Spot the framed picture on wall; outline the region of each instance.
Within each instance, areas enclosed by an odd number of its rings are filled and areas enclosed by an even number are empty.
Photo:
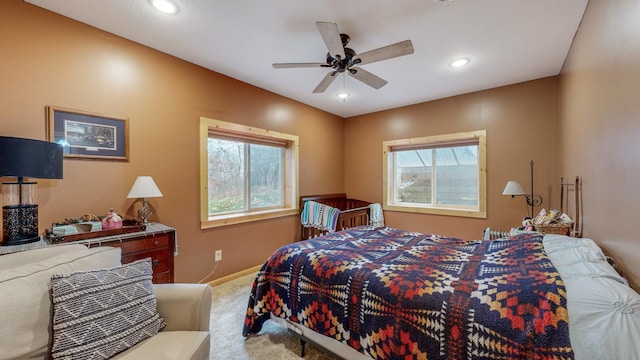
[[[83,111],[53,106],[46,106],[46,124],[47,140],[58,143],[63,145],[64,157],[71,158],[84,158],[91,159],[125,161],[129,161],[128,144],[128,118],[109,116]]]

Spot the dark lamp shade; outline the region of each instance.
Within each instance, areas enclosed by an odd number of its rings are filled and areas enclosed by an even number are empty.
[[[0,177],[21,177],[45,179],[63,179],[63,149],[62,145],[50,142],[30,139],[0,136]]]

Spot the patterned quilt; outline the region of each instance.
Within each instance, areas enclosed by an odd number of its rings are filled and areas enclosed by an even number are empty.
[[[342,342],[375,359],[574,359],[570,344],[565,290],[562,280],[543,249],[542,235],[520,235],[507,240],[471,241],[415,233],[389,228],[358,227],[318,238],[287,245],[276,251],[263,266],[255,279],[244,324],[243,335],[260,332],[263,322],[273,316],[284,318]]]

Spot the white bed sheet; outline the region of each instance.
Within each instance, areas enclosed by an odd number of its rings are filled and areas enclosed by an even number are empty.
[[[543,241],[546,252],[563,279],[567,292],[567,307],[570,325],[570,339],[576,360],[640,360],[640,295],[629,287],[627,280],[618,274],[608,262],[601,248],[591,239],[548,234],[544,237]],[[364,360],[371,359],[338,341],[286,320],[272,317],[278,323],[330,350],[335,354],[349,360]]]

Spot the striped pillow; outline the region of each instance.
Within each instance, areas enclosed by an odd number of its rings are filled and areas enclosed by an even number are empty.
[[[51,357],[55,359],[106,359],[154,335],[165,326],[165,321],[157,312],[155,296],[152,285],[151,259],[148,258],[110,269],[81,272],[64,275],[53,275],[51,281],[51,290],[53,309]]]

